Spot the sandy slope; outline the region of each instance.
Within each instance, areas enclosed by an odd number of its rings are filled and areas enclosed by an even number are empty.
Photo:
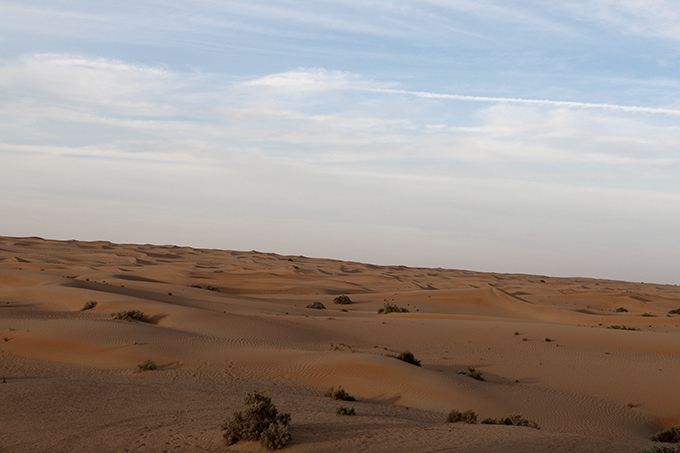
[[[453,270],[392,267],[259,253],[193,249],[184,247],[45,240],[37,238],[0,238],[0,329],[5,340],[0,345],[0,391],[0,452],[47,451],[262,451],[258,443],[224,446],[219,427],[225,416],[238,409],[246,392],[263,388],[281,409],[292,413],[293,442],[286,449],[305,452],[358,451],[408,452],[413,451],[596,451],[637,452],[651,444],[645,439],[659,429],[680,423],[680,316],[667,316],[668,310],[680,308],[680,287],[590,279],[480,273]],[[541,424],[542,430],[503,426],[444,424],[446,414],[452,409],[476,411],[482,419],[519,413]],[[333,412],[339,404],[321,396],[326,388],[340,385],[356,397],[357,417],[338,417]],[[112,321],[111,312],[134,308],[144,311],[146,322]],[[424,366],[416,367],[390,357],[404,350],[412,351]],[[409,313],[377,315],[385,301],[409,308]],[[161,365],[156,372],[135,373],[136,365],[149,357]],[[331,303],[337,294],[349,295],[355,303],[344,306]],[[471,367],[483,372],[485,382],[461,374]],[[325,304],[325,311],[305,308],[315,300]],[[80,311],[85,302],[98,301],[95,309]],[[611,329],[623,325],[637,330]]]

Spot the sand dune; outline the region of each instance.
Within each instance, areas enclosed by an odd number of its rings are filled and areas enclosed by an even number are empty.
[[[680,287],[602,280],[385,266],[265,253],[194,249],[186,247],[85,242],[1,237],[0,242],[0,372],[3,403],[0,451],[263,451],[258,443],[224,446],[219,427],[224,417],[239,407],[246,392],[259,387],[293,417],[291,451],[423,451],[617,451],[638,452],[652,444],[646,438],[657,430],[680,423],[680,316],[667,313],[680,307]],[[443,423],[450,409],[473,410],[482,418],[521,413],[543,429]],[[337,417],[334,412],[337,403],[321,396],[328,387],[341,385],[356,398],[357,417]],[[122,309],[137,309],[145,312],[144,322],[115,321],[110,314]],[[423,363],[421,368],[395,359],[394,355],[409,349]],[[136,365],[150,357],[160,366],[155,372],[136,373]],[[387,302],[407,308],[409,312],[380,315],[376,312]],[[332,301],[339,294],[349,295],[354,303],[340,306]],[[483,373],[483,382],[464,375],[469,367]],[[325,310],[305,308],[314,301],[323,302]],[[87,301],[97,301],[95,308],[81,311]]]

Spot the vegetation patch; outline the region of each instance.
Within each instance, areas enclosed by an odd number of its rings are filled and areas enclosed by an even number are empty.
[[[680,308],[676,309],[674,309],[669,311],[668,314],[676,314],[680,315]]]
[[[407,351],[409,350],[402,352],[397,355],[396,358],[410,364],[412,364],[417,366],[421,366],[421,361],[415,358],[413,354],[409,351]]]
[[[400,307],[395,304],[390,302],[386,302],[383,307],[378,310],[378,314],[401,313],[405,313],[410,311],[404,307]]]
[[[130,322],[135,320],[142,321],[144,320],[144,313],[136,308],[131,310],[122,310],[112,313],[111,317],[116,320],[121,320]]]
[[[211,286],[209,285],[204,288],[210,291],[220,292],[220,289],[218,287],[214,286]]]
[[[139,372],[156,370],[157,368],[156,362],[150,359],[147,359],[146,361],[137,365],[138,370]]]
[[[624,313],[629,311],[625,308],[623,307],[619,307],[614,311],[617,313]]]
[[[655,446],[650,449],[644,450],[640,453],[680,453],[680,446],[671,447],[665,446]]]
[[[348,401],[357,401],[354,397],[346,393],[346,392],[341,386],[336,390],[332,386],[324,395],[324,397],[328,397],[335,400]]]
[[[468,371],[459,371],[458,374],[465,375],[479,381],[485,381],[485,379],[482,372],[472,367],[468,367]]]
[[[321,310],[322,309],[326,309],[325,305],[323,303],[316,301],[312,303],[307,305],[306,308],[313,309],[317,309]]]
[[[194,288],[202,289],[202,287],[200,285],[196,284],[191,284],[186,286]]]
[[[227,418],[222,426],[223,432],[227,445],[231,445],[241,440],[254,441],[260,440],[267,449],[271,450],[280,449],[290,440],[289,425],[291,417],[286,413],[279,414],[271,399],[254,390],[252,394],[248,393],[244,402],[246,410],[235,412],[231,418]]]
[[[668,443],[676,443],[680,442],[680,425],[677,425],[659,432],[649,438],[653,441]]]
[[[337,415],[350,416],[355,416],[356,414],[355,410],[352,406],[352,408],[348,408],[343,406],[341,406],[336,409],[336,413]]]
[[[627,327],[624,325],[612,325],[607,327],[609,328],[607,329],[622,330],[635,331],[639,330],[639,329],[632,327]]]
[[[448,414],[446,422],[449,423],[458,423],[477,424],[477,417],[476,413],[471,410],[468,410],[462,413],[456,410],[453,410]]]
[[[92,309],[96,306],[98,302],[96,301],[89,301],[84,304],[84,305],[80,310],[80,311],[84,311]]]
[[[503,418],[499,419],[487,418],[481,421],[482,424],[488,424],[503,425],[528,427],[536,429],[540,429],[539,425],[533,421],[523,418],[521,414],[515,414],[508,417]]]
[[[350,298],[347,296],[345,295],[341,295],[337,297],[332,301],[336,304],[339,304],[343,305],[352,304],[352,302]]]

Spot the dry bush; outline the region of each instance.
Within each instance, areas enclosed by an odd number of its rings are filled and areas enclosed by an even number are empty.
[[[317,309],[321,310],[322,309],[326,309],[325,305],[323,303],[316,301],[312,303],[307,305],[306,308],[313,309]]]
[[[390,302],[386,302],[383,307],[378,310],[379,315],[380,314],[399,313],[405,313],[410,311],[404,307],[400,307],[395,304]]]
[[[396,358],[403,361],[417,366],[421,366],[421,361],[417,359],[416,360],[414,356],[409,350],[402,352],[398,355],[397,354]]]
[[[279,414],[271,399],[259,392],[255,391],[246,395],[244,403],[247,408],[243,411],[235,412],[231,419],[226,419],[222,427],[227,445],[231,445],[241,440],[255,441],[260,440],[267,449],[273,450],[281,448],[287,443],[290,438],[288,426],[290,422],[290,413]]]
[[[324,397],[328,397],[335,400],[350,401],[357,401],[354,397],[346,393],[346,391],[340,386],[336,391],[332,386],[324,395]]]
[[[144,320],[144,313],[136,308],[131,310],[121,310],[117,312],[112,313],[111,316],[113,319],[127,321],[131,321],[135,320],[142,321]]]
[[[540,429],[539,425],[533,421],[523,418],[521,414],[513,414],[511,416],[499,419],[495,419],[489,418],[482,420],[481,424],[494,424],[498,425],[519,426],[528,427],[536,429]]]
[[[332,301],[336,304],[340,304],[343,305],[352,304],[352,302],[348,296],[344,295],[341,295],[337,297]]]
[[[84,304],[84,305],[80,310],[80,311],[84,311],[89,310],[93,308],[97,305],[98,302],[96,301],[89,301]]]
[[[680,425],[677,425],[659,432],[649,438],[653,441],[668,443],[676,443],[680,442]]]
[[[472,367],[468,367],[468,371],[459,371],[458,374],[466,375],[466,376],[470,377],[479,381],[485,381],[485,379],[482,372],[477,370],[476,369]]]
[[[352,416],[356,415],[356,413],[353,407],[352,408],[348,408],[343,406],[341,406],[336,409],[336,415]]]
[[[150,359],[147,359],[146,361],[137,365],[138,371],[140,372],[147,371],[156,370],[157,368],[156,362]]]
[[[449,423],[460,423],[477,424],[477,417],[476,413],[471,410],[468,410],[462,413],[456,410],[452,410],[448,415],[446,422]]]

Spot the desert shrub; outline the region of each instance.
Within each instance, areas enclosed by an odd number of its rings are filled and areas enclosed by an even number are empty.
[[[403,361],[417,366],[421,366],[421,361],[415,358],[413,354],[410,351],[406,350],[408,351],[401,352],[396,358]]]
[[[196,284],[189,284],[191,285],[186,285],[193,288],[203,289],[202,288],[200,285]]]
[[[334,298],[333,302],[336,304],[346,305],[352,303],[351,299],[347,296],[345,295],[341,295],[335,298]]]
[[[456,410],[453,410],[448,414],[446,422],[449,423],[460,423],[477,424],[477,417],[476,413],[471,410],[468,410],[462,413]]]
[[[144,313],[136,308],[131,310],[121,310],[117,312],[112,313],[111,316],[114,319],[118,320],[131,321],[136,320],[143,321],[144,317]]]
[[[680,425],[677,425],[659,432],[654,435],[650,438],[652,441],[668,443],[676,443],[680,442]]]
[[[323,303],[316,301],[306,306],[306,308],[313,309],[326,309],[326,308]]]
[[[625,308],[623,307],[619,307],[614,311],[617,313],[622,313],[627,312],[629,311]]]
[[[335,400],[350,401],[355,401],[356,399],[352,396],[346,393],[346,391],[340,386],[336,391],[332,386],[324,395],[324,397],[328,397]]]
[[[668,314],[676,314],[680,315],[680,308],[676,309],[674,309],[669,311]]]
[[[261,441],[265,447],[271,450],[282,448],[290,438],[288,427],[290,420],[290,414],[280,414],[270,399],[259,392],[255,391],[252,394],[248,392],[244,403],[247,408],[243,411],[235,412],[231,419],[227,418],[222,426],[224,431],[223,435],[228,446],[242,440]]]
[[[468,367],[468,371],[459,371],[458,374],[466,375],[466,376],[470,377],[479,381],[485,381],[484,377],[482,372],[472,367]]]
[[[96,301],[89,301],[84,304],[84,305],[80,310],[80,311],[84,311],[89,310],[93,308],[97,305],[98,302]]]
[[[639,329],[632,327],[627,327],[624,325],[610,325],[612,326],[608,326],[608,329],[620,330],[635,331],[639,330]]]
[[[650,313],[646,312],[647,313],[644,313],[640,316],[645,317],[656,317]]]
[[[336,415],[352,416],[356,415],[356,413],[353,407],[352,408],[348,408],[343,406],[341,406],[336,409]]]
[[[210,291],[220,292],[220,289],[218,287],[214,286],[211,286],[209,285],[204,288]]]
[[[390,302],[386,302],[383,307],[378,310],[379,315],[380,314],[399,313],[403,313],[408,312],[408,309],[404,308],[405,307],[400,307],[395,304]]]
[[[508,417],[498,419],[488,418],[482,420],[481,424],[493,424],[498,425],[519,426],[528,427],[536,429],[540,429],[539,425],[533,421],[523,418],[521,414],[514,414]]]
[[[640,453],[680,453],[680,446],[675,447],[661,446],[655,446],[650,449],[644,450]]]
[[[157,368],[156,362],[150,359],[147,359],[146,361],[137,365],[138,371],[140,372],[147,371],[156,370]]]
[[[553,341],[551,338],[547,337],[545,339],[546,342],[550,342]]]

